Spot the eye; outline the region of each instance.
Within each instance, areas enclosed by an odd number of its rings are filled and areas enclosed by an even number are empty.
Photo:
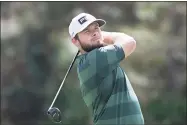
[[[89,33],[89,31],[87,30],[85,30],[84,33]]]
[[[96,25],[95,29],[99,29],[98,25],[97,27]]]

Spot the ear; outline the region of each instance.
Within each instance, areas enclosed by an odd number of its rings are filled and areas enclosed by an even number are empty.
[[[73,44],[76,44],[77,42],[75,38],[73,38],[71,39]]]
[[[79,41],[77,39],[73,38],[72,39],[72,43],[79,48],[80,46]]]

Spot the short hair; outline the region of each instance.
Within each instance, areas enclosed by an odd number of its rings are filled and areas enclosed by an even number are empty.
[[[78,34],[76,34],[74,38],[77,40],[79,40]]]

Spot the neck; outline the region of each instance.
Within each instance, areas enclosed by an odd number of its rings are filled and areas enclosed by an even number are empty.
[[[83,51],[85,50],[80,50],[80,55],[87,53],[88,52]]]

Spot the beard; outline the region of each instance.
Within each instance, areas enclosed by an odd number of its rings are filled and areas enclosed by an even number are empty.
[[[85,52],[89,52],[97,48],[103,47],[104,45],[103,44],[91,45],[82,44],[80,40],[80,44],[82,48]]]

